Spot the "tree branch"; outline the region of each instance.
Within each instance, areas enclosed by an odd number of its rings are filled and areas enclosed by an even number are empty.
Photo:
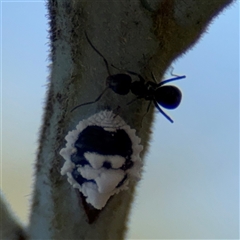
[[[17,240],[22,240],[26,239],[26,232],[22,225],[20,224],[19,220],[15,217],[3,196],[1,192],[0,193],[0,217],[1,215],[0,222],[0,238],[4,240],[6,239]]]
[[[96,103],[84,106],[71,113],[71,109],[79,104],[95,100],[105,88],[108,72],[102,58],[94,51],[85,38],[84,31],[86,31],[92,43],[102,53],[109,63],[114,65],[118,68],[141,73],[147,81],[152,81],[151,77],[153,72],[159,82],[172,61],[182,54],[196,42],[216,14],[233,1],[227,0],[212,0],[210,4],[209,0],[177,0],[179,1],[169,0],[155,1],[148,8],[139,1],[85,1],[49,0],[50,37],[51,43],[51,58],[52,62],[49,88],[42,128],[36,166],[36,178],[30,223],[30,238],[53,239],[123,239],[125,235],[128,216],[135,192],[135,183],[131,182],[127,191],[123,191],[112,197],[94,222],[90,225],[86,220],[86,215],[77,193],[60,173],[64,161],[59,154],[59,150],[65,146],[64,138],[70,130],[74,129],[80,120],[85,119],[102,110],[107,109],[114,110],[120,106],[119,114],[131,128],[136,129],[144,147],[142,158],[147,151],[150,137],[150,131],[153,120],[153,103],[142,124],[142,118],[146,112],[148,101],[139,100],[127,105],[135,96],[131,93],[125,96],[119,95],[110,90]],[[122,72],[111,68],[111,74]]]

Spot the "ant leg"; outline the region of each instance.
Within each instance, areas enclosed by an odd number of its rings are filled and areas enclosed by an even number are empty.
[[[172,73],[173,72],[173,68],[172,66],[171,75],[176,77],[169,79],[163,81],[159,83],[157,83],[156,79],[153,73],[151,71],[151,74],[152,78],[157,85],[157,87],[159,87],[169,82],[179,80],[187,77],[185,76],[179,76]]]
[[[173,123],[173,120],[160,108],[156,101],[157,100],[153,100],[155,106],[159,111],[161,113],[172,123]]]
[[[161,82],[157,85],[159,87],[169,82],[179,80],[185,78],[186,78],[185,74],[184,76],[179,76],[169,79],[165,80]]]
[[[171,76],[179,77],[179,75],[173,73],[174,69],[174,67],[172,66],[170,66],[171,71],[170,72]]]
[[[152,102],[151,100],[148,105],[147,110],[144,114],[141,121],[141,128],[142,126],[143,120],[146,115],[148,114],[150,107],[150,106]]]
[[[185,76],[180,76],[173,74],[172,73],[173,69],[172,68],[171,75],[176,77],[169,79],[163,81],[159,83],[157,83],[156,79],[153,73],[151,71],[151,74],[152,78],[157,85],[157,87],[161,86],[169,82],[182,79],[187,77]]]
[[[173,73],[174,69],[174,67],[172,66],[170,66],[171,71],[170,72],[171,76],[177,76],[175,77],[180,76]]]
[[[91,102],[89,102],[78,105],[71,110],[72,113],[75,109],[76,109],[82,106],[90,104],[95,103],[100,100],[100,99],[108,89],[108,88],[109,87],[105,88],[103,92],[101,93],[97,99]]]
[[[108,62],[106,59],[96,48],[92,43],[89,38],[86,31],[85,30],[85,35],[87,40],[90,45],[103,59],[105,63],[107,70],[107,71],[110,77],[110,74],[111,76]]]
[[[112,111],[115,112],[116,112],[114,117],[112,118],[115,118],[119,115],[122,110],[123,109],[119,106]]]
[[[137,97],[135,98],[126,104],[127,105],[129,105],[137,100],[141,98],[142,97]]]

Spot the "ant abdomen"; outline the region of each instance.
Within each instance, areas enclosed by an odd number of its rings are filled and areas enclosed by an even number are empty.
[[[154,97],[158,104],[167,109],[174,109],[178,107],[181,101],[182,96],[181,92],[178,88],[174,86],[169,85],[167,86],[162,86],[155,91]]]

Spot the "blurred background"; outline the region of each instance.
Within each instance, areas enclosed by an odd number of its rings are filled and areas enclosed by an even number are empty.
[[[129,224],[128,239],[239,239],[239,4],[237,0],[234,5],[230,6],[215,19],[197,45],[174,63],[174,73],[180,75],[186,75],[187,78],[173,83],[180,88],[183,94],[182,104],[175,111],[165,111],[174,121],[173,125],[162,115],[157,112],[149,152],[146,157],[143,178],[139,185]],[[33,167],[36,156],[38,138],[45,98],[46,86],[48,81],[49,49],[47,10],[43,1],[1,1],[1,134],[1,188],[16,213],[26,224],[29,211],[29,202],[31,198],[33,174]]]

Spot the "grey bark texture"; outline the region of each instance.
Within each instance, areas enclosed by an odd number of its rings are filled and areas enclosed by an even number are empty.
[[[125,96],[118,95],[109,89],[105,95],[96,103],[82,107],[71,112],[72,108],[79,104],[95,100],[106,86],[107,70],[103,60],[91,47],[87,41],[84,32],[86,31],[93,44],[103,54],[110,64],[117,66],[121,71],[114,68],[110,68],[111,74],[119,73],[128,70],[139,73],[148,81],[152,81],[151,73],[153,73],[157,80],[161,81],[165,72],[175,59],[184,53],[195,44],[213,18],[225,7],[234,1],[230,0],[143,0],[139,1],[113,0],[98,1],[80,0],[48,0],[48,7],[49,11],[51,60],[49,86],[44,117],[39,142],[39,147],[35,170],[35,183],[29,227],[27,233],[30,239],[124,239],[130,210],[135,193],[135,184],[131,184],[129,190],[123,191],[112,197],[95,221],[90,225],[86,220],[86,215],[75,191],[60,173],[64,160],[59,156],[59,151],[65,144],[64,138],[69,131],[75,128],[78,122],[104,109],[114,110],[118,109],[120,115],[132,128],[136,129],[137,135],[141,138],[143,147],[142,159],[147,151],[153,122],[153,105],[142,122],[142,117],[146,112],[148,101],[140,100],[128,105],[125,105],[135,97],[131,92]]]

